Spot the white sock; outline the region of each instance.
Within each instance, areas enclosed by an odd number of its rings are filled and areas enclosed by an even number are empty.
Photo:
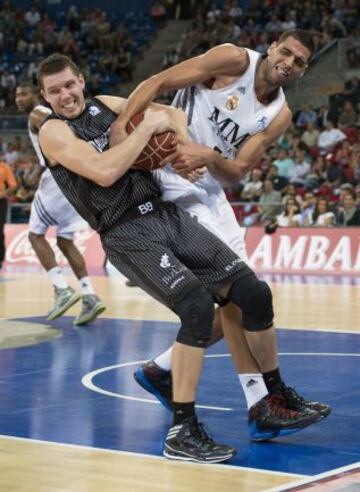
[[[95,293],[95,292],[90,279],[88,276],[87,276],[80,279],[79,280],[81,293],[84,295],[96,294]]]
[[[247,404],[248,409],[268,394],[268,391],[265,384],[263,377],[261,373],[256,373],[252,374],[238,374],[245,396]]]
[[[67,288],[68,284],[60,268],[61,267],[56,266],[48,271],[47,272],[49,276],[54,287],[61,288]]]
[[[172,351],[173,347],[171,346],[167,351],[161,354],[157,357],[153,361],[161,368],[165,370],[170,371],[172,367],[171,361],[172,359]]]

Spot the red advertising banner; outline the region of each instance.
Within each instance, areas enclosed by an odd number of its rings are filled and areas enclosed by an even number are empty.
[[[31,269],[35,271],[42,269],[42,268],[28,239],[28,224],[6,224],[5,229],[5,240],[6,248],[5,265],[6,271],[14,271],[27,269]],[[105,257],[98,234],[90,228],[75,232],[74,241],[77,247],[84,257],[88,268],[91,273],[99,273],[103,270],[104,258]],[[68,266],[68,262],[56,245],[55,229],[50,228],[46,237],[54,250],[57,262],[62,267]]]
[[[262,227],[250,227],[245,232],[245,237],[250,266],[258,272],[301,274],[324,274],[328,275],[345,274],[355,275],[360,273],[360,228],[279,228],[275,234],[267,235]],[[26,224],[20,225],[7,224],[5,228],[6,250],[5,266],[7,271],[21,270],[25,267],[35,270],[42,268],[27,238],[28,229]],[[88,228],[75,234],[75,243],[85,258],[87,266],[92,273],[99,273],[103,272],[104,254],[99,237],[96,232]],[[57,247],[54,232],[51,228],[47,236],[55,251],[57,261],[60,266],[67,266],[67,261]]]
[[[258,272],[302,274],[324,274],[328,275],[341,274],[358,274],[360,270],[360,228],[278,228],[275,234],[269,235],[264,233],[264,228],[254,227],[246,230],[246,245],[250,266]]]

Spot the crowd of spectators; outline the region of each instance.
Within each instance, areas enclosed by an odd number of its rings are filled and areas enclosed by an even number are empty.
[[[17,185],[15,189],[8,198],[10,205],[17,204],[22,205],[17,207],[15,206],[10,214],[12,222],[27,222],[29,216],[31,203],[38,185],[38,182],[41,174],[40,167],[35,156],[31,145],[27,138],[16,135],[11,141],[3,141],[0,137],[0,161],[9,167],[16,181]]]
[[[334,39],[350,36],[359,37],[360,33],[359,22],[359,8],[357,0],[323,0],[314,2],[299,0],[252,0],[246,10],[241,9],[238,0],[225,0],[220,8],[218,2],[200,2],[190,26],[184,35],[176,50],[176,60],[183,60],[201,53],[220,43],[229,42],[248,47],[264,54],[273,41],[277,39],[282,32],[293,28],[314,30],[314,39],[317,51]],[[359,44],[356,44],[350,57],[353,64],[358,55]]]
[[[358,209],[360,205],[360,150],[359,137],[360,81],[356,76],[345,83],[344,92],[330,97],[328,106],[312,109],[308,104],[295,114],[293,127],[269,152],[256,169],[232,190],[228,190],[228,197],[234,206],[239,222],[246,226],[262,223],[276,219],[279,225],[290,225],[294,226],[342,224],[360,225]],[[184,59],[200,54],[218,44],[229,42],[265,53],[272,42],[276,40],[283,31],[296,28],[313,30],[317,52],[335,38],[350,36],[359,37],[359,4],[354,0],[334,0],[313,2],[298,0],[266,0],[251,0],[249,8],[243,11],[236,0],[225,0],[221,9],[216,2],[204,2],[198,9],[193,22],[176,49],[171,49],[167,52],[163,62],[164,69]],[[331,220],[324,220],[325,208],[330,210]],[[307,203],[311,193],[312,198],[310,208]],[[352,68],[357,52],[353,51]],[[350,198],[343,199],[348,194],[352,200],[350,208]],[[347,206],[352,212],[346,213]]]
[[[346,82],[343,93],[330,97],[329,104],[315,109],[306,104],[294,116],[293,126],[267,153],[252,172],[227,193],[241,224],[247,226],[276,220],[279,225],[305,226],[312,225],[360,225],[360,146],[359,141],[360,79],[354,77]],[[4,0],[0,12],[0,49],[5,54],[13,53],[11,63],[14,68],[21,55],[29,61],[26,74],[5,69],[0,63],[0,98],[8,111],[14,103],[14,89],[19,77],[34,78],[36,74],[36,58],[55,50],[68,54],[76,59],[87,79],[90,93],[110,92],[103,87],[106,75],[113,74],[130,80],[132,73],[125,59],[134,44],[130,33],[123,23],[108,19],[108,14],[98,8],[85,8],[79,13],[75,5],[71,6],[60,21],[56,21],[36,3],[25,13],[13,7],[10,0]],[[229,41],[264,52],[272,41],[284,30],[297,27],[322,31],[317,37],[318,49],[332,38],[358,32],[356,2],[348,0],[309,2],[282,0],[266,0],[266,10],[263,2],[252,1],[248,10],[244,13],[236,0],[225,0],[222,7],[199,1],[196,16],[178,48],[169,50],[164,61],[164,66],[170,66],[186,58],[197,54],[221,42]],[[36,188],[38,176],[35,160],[26,142],[17,136],[8,143],[0,142],[0,158],[10,166],[18,182],[18,188],[11,199],[12,203],[30,204]],[[162,2],[154,1],[150,14],[154,24],[163,27],[167,21],[166,11]]]
[[[234,203],[239,222],[246,226],[276,221],[279,226],[299,226],[360,225],[360,142],[359,138],[360,120],[359,113],[354,107],[351,101],[347,101],[337,118],[331,119],[328,107],[322,107],[317,111],[307,106],[295,115],[293,126],[268,152],[254,170],[232,189],[227,191],[229,200]]]
[[[134,58],[139,54],[141,46],[145,44],[157,28],[158,22],[151,21],[154,11],[148,14],[129,13],[121,18],[116,12],[109,13],[99,7],[85,7],[79,10],[75,3],[66,11],[59,10],[51,14],[43,5],[41,0],[35,0],[29,10],[25,11],[13,4],[11,0],[4,0],[0,6],[0,111],[14,111],[13,91],[18,81],[25,78],[36,80],[37,63],[45,56],[54,52],[61,52],[73,58],[80,66],[88,81],[88,93],[113,93],[122,81],[132,81],[134,65]],[[157,19],[162,18],[160,11]]]

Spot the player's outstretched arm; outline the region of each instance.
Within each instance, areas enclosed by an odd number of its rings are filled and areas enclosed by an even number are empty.
[[[145,113],[144,119],[131,134],[121,143],[101,153],[96,151],[90,144],[76,137],[74,133],[65,122],[58,120],[50,120],[43,125],[39,133],[39,140],[42,151],[51,165],[60,164],[77,174],[91,180],[104,187],[110,186],[126,172],[140,154],[153,133],[158,133],[172,128],[167,113],[148,109]]]
[[[182,88],[188,86],[209,81],[221,75],[228,76],[239,76],[245,71],[249,62],[247,51],[232,44],[222,44],[211,49],[204,54],[196,57],[191,58],[157,74],[140,83],[137,87],[130,95],[119,119],[118,124],[121,131],[125,126],[129,119],[135,114],[141,111],[148,106],[155,97],[161,93]]]

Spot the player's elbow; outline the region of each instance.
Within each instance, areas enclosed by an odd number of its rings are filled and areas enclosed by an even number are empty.
[[[115,174],[108,171],[109,170],[105,170],[102,172],[98,173],[96,180],[96,184],[104,188],[107,188],[113,185],[119,177],[114,175]]]

